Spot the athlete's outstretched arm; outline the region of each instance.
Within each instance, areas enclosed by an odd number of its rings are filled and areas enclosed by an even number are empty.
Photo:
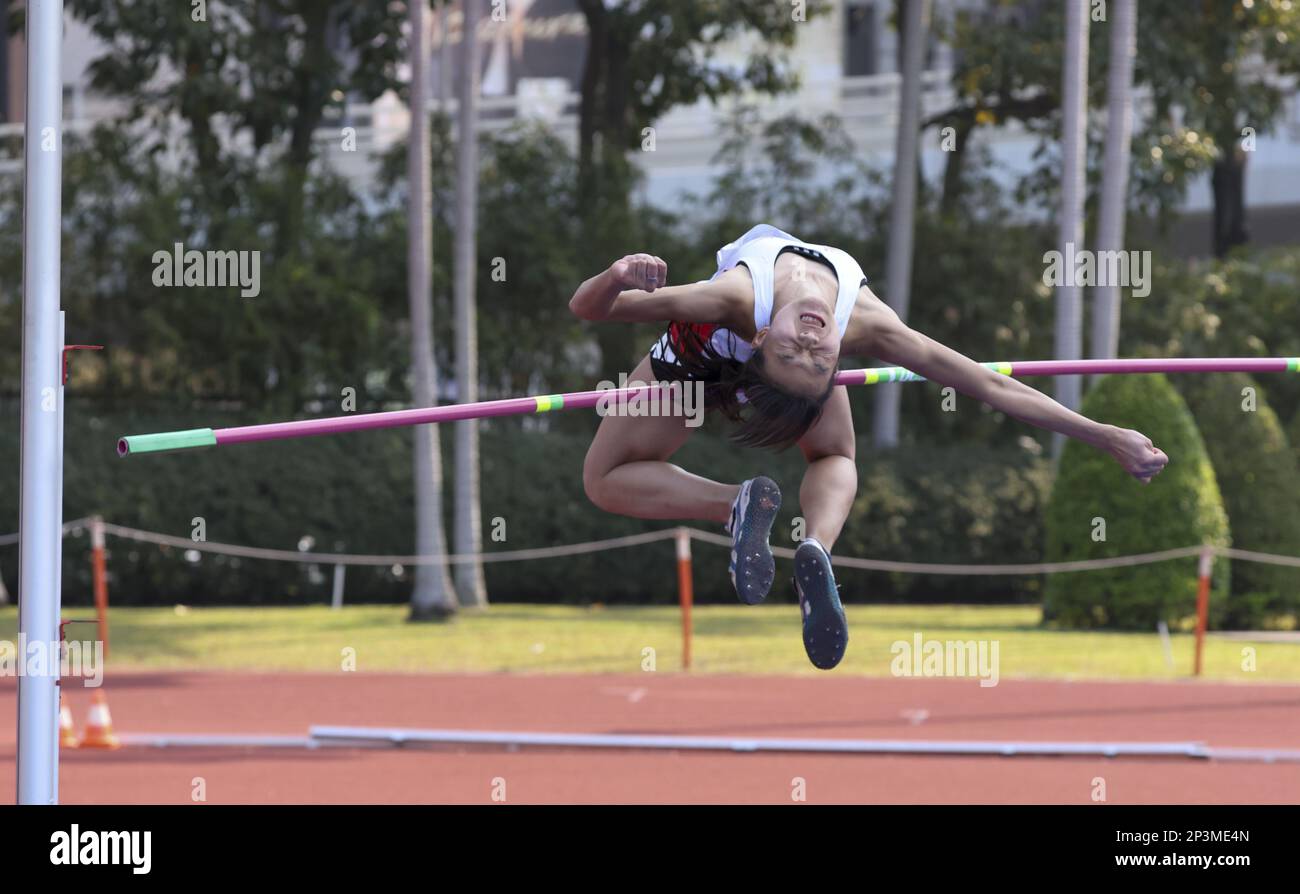
[[[713,323],[729,326],[747,320],[752,313],[752,304],[746,307],[745,296],[753,294],[747,271],[740,268],[730,270],[712,280],[675,286],[667,286],[667,265],[662,259],[646,254],[633,254],[620,259],[603,272],[582,282],[569,303],[570,310],[579,318],[592,321],[659,322],[671,321]]]
[[[993,371],[903,324],[892,310],[882,304],[870,311],[868,333],[854,350],[906,368],[940,384],[949,386],[1021,421],[1074,438],[1110,453],[1128,473],[1147,484],[1168,463],[1168,457],[1140,432],[1100,423],[1068,409],[1047,395],[1012,378]]]

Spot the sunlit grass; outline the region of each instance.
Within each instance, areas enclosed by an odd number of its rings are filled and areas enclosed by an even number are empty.
[[[652,666],[659,671],[679,671],[682,657],[681,619],[676,607],[627,607],[613,608],[501,604],[484,611],[464,612],[447,624],[407,624],[405,606],[355,606],[335,612],[323,607],[191,608],[113,608],[110,617],[110,668],[328,671],[354,656],[359,671],[451,672],[637,672]],[[1157,634],[1052,631],[1041,628],[1038,606],[849,606],[851,640],[848,654],[836,674],[889,675],[895,641],[911,643],[918,632],[926,640],[997,640],[1000,677],[1175,679],[1191,674],[1194,639],[1185,633],[1172,636],[1172,666],[1167,663]],[[816,674],[804,655],[795,605],[756,606],[703,606],[694,609],[693,670],[706,673]],[[1205,648],[1205,678],[1241,682],[1300,681],[1300,644],[1232,641],[1210,637]],[[0,608],[0,639],[16,640],[16,609]],[[1243,670],[1243,649],[1255,649],[1255,671]],[[73,626],[69,635],[85,638],[94,628]],[[86,617],[86,609],[65,611],[65,616]]]

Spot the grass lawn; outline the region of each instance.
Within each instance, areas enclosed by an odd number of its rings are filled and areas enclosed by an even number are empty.
[[[354,655],[356,670],[428,672],[637,672],[652,650],[657,671],[677,671],[681,665],[680,617],[675,607],[596,608],[501,604],[482,612],[465,612],[450,624],[408,624],[404,606],[355,606],[334,612],[325,607],[193,608],[113,608],[110,614],[111,668],[328,671],[338,669],[346,655]],[[1000,678],[1175,679],[1190,675],[1194,640],[1186,633],[1172,638],[1173,667],[1168,666],[1156,633],[1059,632],[1040,629],[1038,606],[849,606],[851,639],[847,656],[836,673],[882,676],[891,673],[891,644],[921,635],[924,640],[997,641]],[[795,605],[756,606],[705,606],[694,609],[694,671],[709,673],[818,673],[804,657]],[[1300,681],[1300,644],[1230,641],[1210,637],[1206,644],[1205,677],[1241,682]],[[16,641],[17,612],[13,606],[0,609],[0,640]],[[1245,648],[1255,649],[1255,671],[1242,670]],[[65,617],[91,617],[89,608],[65,609]],[[71,636],[88,637],[94,627],[73,625]]]

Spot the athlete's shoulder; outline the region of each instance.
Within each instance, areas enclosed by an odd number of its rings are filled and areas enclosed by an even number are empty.
[[[753,281],[752,275],[747,265],[742,263],[720,272],[709,283],[715,285],[720,293],[731,294],[752,299]]]
[[[901,324],[899,316],[864,283],[859,287],[843,340],[843,351],[855,354],[870,354],[877,340],[893,328]]]

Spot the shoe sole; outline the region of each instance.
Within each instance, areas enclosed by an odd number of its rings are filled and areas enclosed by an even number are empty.
[[[731,579],[737,595],[743,604],[753,605],[762,603],[771,589],[775,574],[775,562],[769,546],[770,533],[781,504],[780,490],[773,480],[760,476],[750,482],[749,497],[743,516],[739,523],[740,536],[738,541],[734,540],[731,555]]]
[[[837,666],[844,657],[848,640],[847,622],[829,560],[823,551],[814,546],[797,548],[795,556],[795,587],[799,600],[803,624],[803,639],[807,655],[812,664],[820,669],[829,670]]]

